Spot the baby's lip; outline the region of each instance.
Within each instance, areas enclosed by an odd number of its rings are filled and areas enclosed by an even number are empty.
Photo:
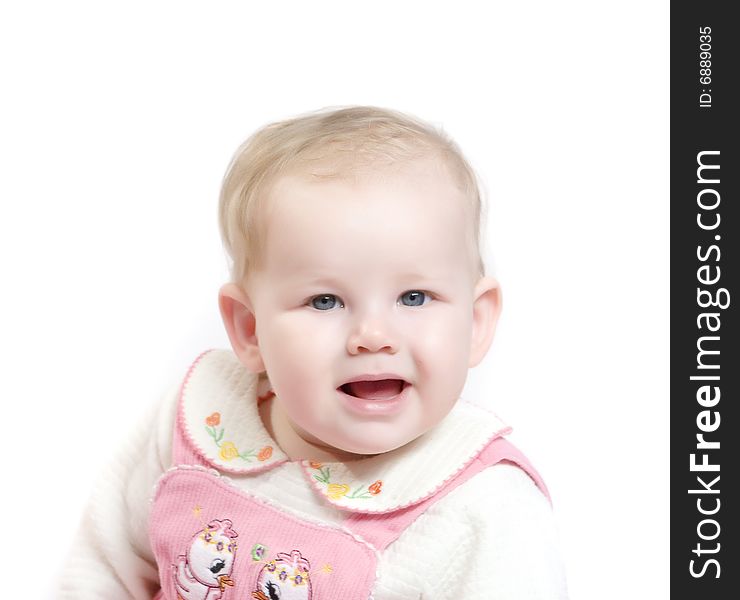
[[[399,380],[406,384],[410,383],[405,378],[397,374],[391,373],[385,373],[369,374],[365,373],[351,378],[347,380],[339,386],[339,388],[350,383],[361,381],[369,381],[392,380]]]

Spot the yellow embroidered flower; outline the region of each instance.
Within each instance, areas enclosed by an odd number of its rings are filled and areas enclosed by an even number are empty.
[[[239,456],[239,452],[234,443],[229,441],[227,441],[222,443],[220,451],[220,457],[224,460],[231,460]]]
[[[337,500],[344,496],[350,491],[350,487],[345,484],[339,484],[333,483],[328,485],[327,491],[327,495],[330,499]]]

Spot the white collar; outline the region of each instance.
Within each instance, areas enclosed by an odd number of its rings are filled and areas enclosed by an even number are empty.
[[[430,496],[473,460],[492,439],[510,433],[510,429],[491,412],[465,401],[459,401],[453,409],[438,426],[410,443],[393,451],[349,463],[298,461],[307,480],[319,495],[335,507],[353,512],[384,513],[415,504]],[[178,415],[186,436],[201,457],[218,470],[234,474],[253,474],[273,468],[290,460],[271,437],[262,423],[257,406],[257,376],[246,370],[230,350],[209,350],[200,355],[190,368],[182,386]]]

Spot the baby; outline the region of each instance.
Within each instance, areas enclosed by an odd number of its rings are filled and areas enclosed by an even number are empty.
[[[491,345],[502,302],[497,282],[485,274],[479,250],[480,199],[475,176],[455,144],[433,127],[400,113],[368,106],[316,112],[261,128],[237,152],[224,179],[220,207],[221,236],[233,260],[232,281],[220,288],[219,306],[232,348],[201,353],[175,391],[168,395],[94,494],[59,587],[68,598],[165,598],[169,600],[244,600],[554,599],[567,597],[547,491],[532,465],[504,437],[510,430],[490,412],[459,399],[469,369],[480,362]]]

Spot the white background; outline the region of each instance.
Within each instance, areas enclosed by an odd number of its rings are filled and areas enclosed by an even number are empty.
[[[667,598],[668,584],[668,2],[338,2],[209,3],[180,2],[26,2],[0,8],[0,48],[3,89],[0,121],[2,306],[0,313],[3,483],[2,516],[17,542],[3,544],[3,567],[17,573],[19,560],[27,563],[20,586],[31,597],[54,597],[53,584],[97,472],[110,460],[131,426],[204,348],[228,346],[216,303],[218,288],[228,277],[218,235],[216,213],[218,186],[231,154],[248,134],[267,122],[329,105],[371,104],[404,110],[441,126],[457,140],[482,178],[490,204],[486,255],[504,290],[504,310],[493,349],[482,365],[471,372],[465,395],[494,408],[515,430],[513,440],[527,453],[551,487],[572,599]]]

